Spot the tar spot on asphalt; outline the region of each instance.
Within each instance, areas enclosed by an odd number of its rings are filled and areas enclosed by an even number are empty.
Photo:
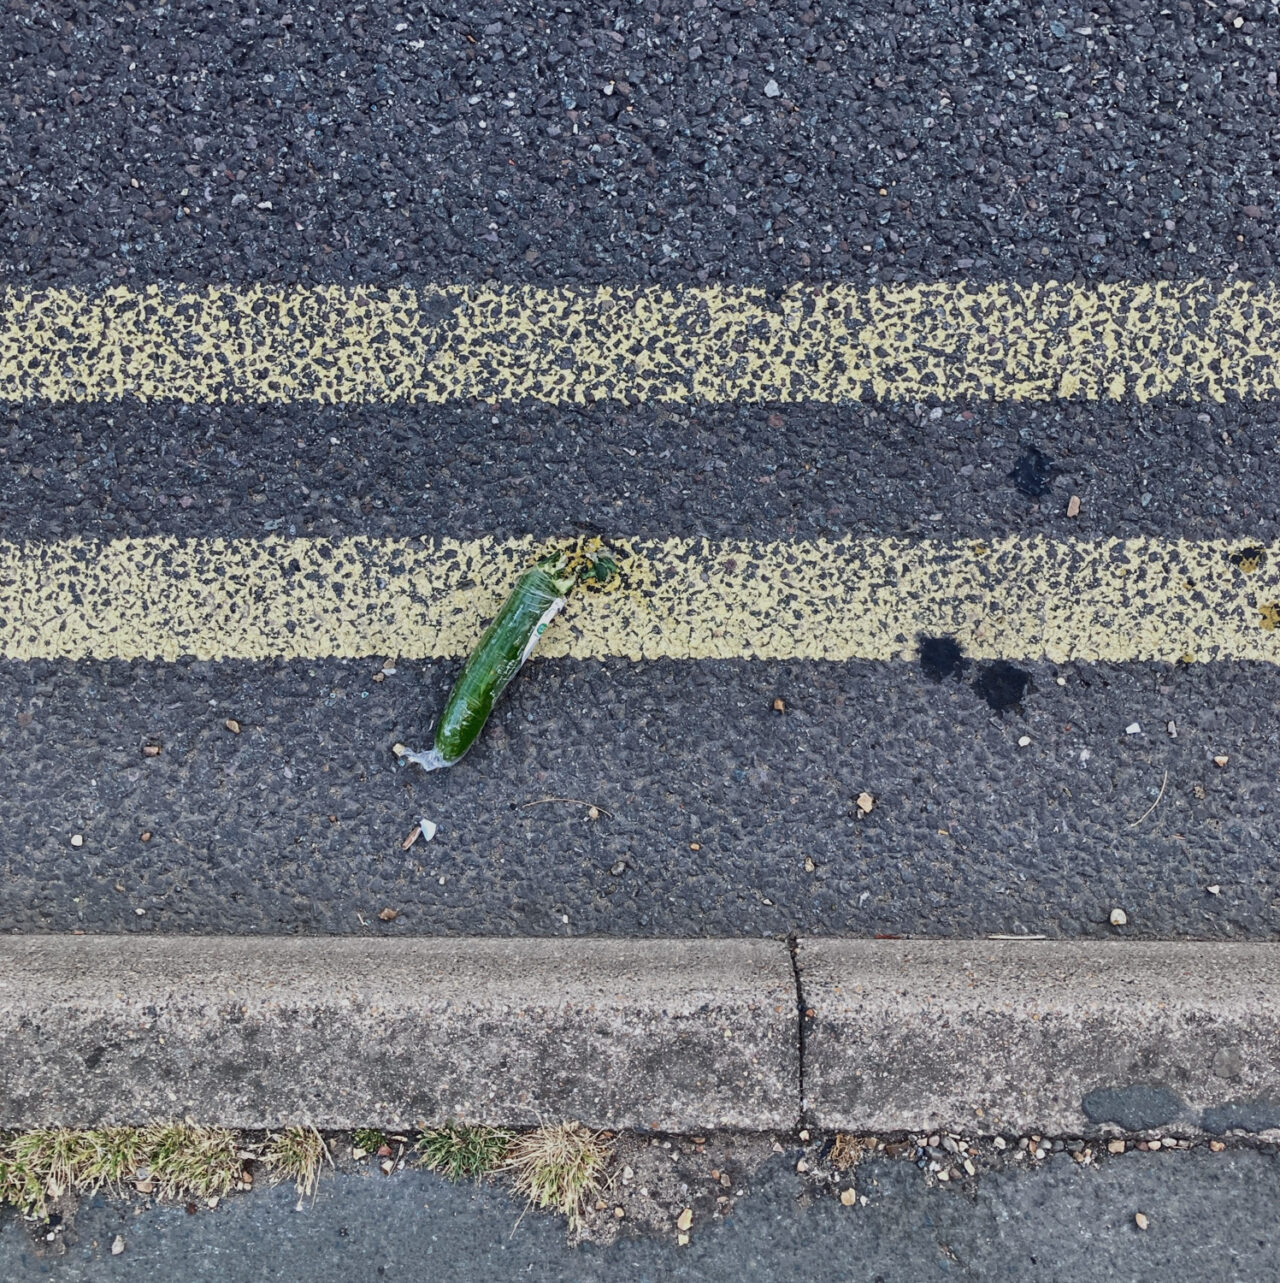
[[[1032,445],[1021,455],[1008,475],[1019,491],[1032,498],[1041,497],[1049,491],[1056,469],[1051,458]]]
[[[959,643],[952,637],[921,637],[919,644],[919,661],[921,669],[927,678],[938,683],[949,677],[960,678],[968,662],[964,657]]]
[[[1029,673],[1002,659],[985,666],[980,670],[974,683],[974,690],[998,713],[1020,705],[1024,695],[1031,684],[1031,677]]]
[[[1230,554],[1229,560],[1242,572],[1248,574],[1258,571],[1265,565],[1266,553],[1263,548],[1255,546],[1248,546],[1240,549]]]

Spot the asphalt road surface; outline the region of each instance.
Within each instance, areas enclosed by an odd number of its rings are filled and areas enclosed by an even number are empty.
[[[1098,1169],[1082,1168],[1064,1154],[1046,1159],[1040,1170],[989,1174],[961,1189],[931,1184],[911,1163],[867,1161],[858,1168],[857,1186],[868,1202],[845,1208],[832,1190],[819,1194],[781,1157],[752,1176],[729,1216],[695,1220],[689,1245],[678,1246],[675,1232],[623,1232],[612,1245],[568,1245],[562,1221],[522,1210],[507,1192],[488,1186],[454,1186],[414,1170],[328,1178],[313,1201],[298,1204],[291,1186],[250,1194],[191,1216],[180,1205],[154,1209],[95,1198],[46,1241],[33,1239],[12,1219],[0,1228],[0,1264],[11,1283],[150,1278],[247,1283],[303,1278],[339,1283],[354,1277],[416,1279],[440,1270],[461,1281],[515,1278],[539,1280],[736,1280],[811,1279],[818,1283],[855,1278],[895,1283],[926,1279],[1101,1281],[1123,1283],[1173,1274],[1192,1283],[1215,1280],[1270,1280],[1275,1276],[1277,1203],[1276,1158],[1244,1149],[1215,1155],[1201,1149],[1185,1153],[1127,1155]],[[123,1251],[110,1255],[118,1235]]]
[[[780,300],[793,285],[1008,284],[1268,281],[1273,272],[1280,22],[1268,7],[1148,6],[664,4],[501,8],[244,4],[124,8],[12,2],[0,18],[0,286],[13,290],[231,286],[743,286]],[[1136,936],[1275,938],[1279,667],[1258,658],[1081,660],[1115,625],[1102,615],[1072,655],[920,661],[916,635],[893,660],[541,658],[521,673],[472,755],[447,775],[424,777],[395,762],[392,743],[424,744],[458,666],[457,658],[19,658],[0,660],[0,928],[27,931],[746,934],[805,932],[1102,935],[1118,907]],[[1212,540],[1226,580],[1266,562],[1278,533],[1277,402],[1175,392],[1154,398],[866,398],[839,404],[501,398],[418,401],[15,399],[0,408],[0,540],[23,548],[113,539],[686,537],[785,545],[818,541]],[[1076,597],[1071,580],[1044,588],[1047,613]],[[422,816],[439,826],[434,841],[402,846]]]

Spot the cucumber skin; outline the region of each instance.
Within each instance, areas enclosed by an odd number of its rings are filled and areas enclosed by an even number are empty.
[[[479,734],[500,695],[527,658],[538,622],[556,603],[565,604],[564,579],[558,581],[545,570],[534,567],[523,574],[468,659],[449,696],[435,732],[434,747],[444,765],[451,765],[464,755]]]

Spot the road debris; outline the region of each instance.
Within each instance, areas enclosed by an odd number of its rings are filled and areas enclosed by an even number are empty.
[[[598,819],[601,813],[612,818],[612,812],[596,803],[582,799],[566,797],[543,797],[522,804],[522,809],[549,804],[567,804],[587,807],[589,819]]]
[[[401,844],[401,850],[409,850],[421,835],[425,842],[431,842],[438,830],[435,823],[425,818],[420,818],[417,825],[403,840]]]
[[[1117,927],[1126,925],[1128,921],[1127,915],[1123,909],[1119,908],[1113,908],[1110,913],[1109,920],[1111,925]]]
[[[581,581],[606,582],[617,573],[617,564],[609,557],[599,553],[589,554],[581,567],[571,570],[569,554],[560,550],[543,557],[522,574],[493,621],[488,626],[455,683],[436,727],[432,749],[425,751],[405,750],[398,755],[429,771],[451,766],[465,754],[478,736],[500,695],[529,657],[552,620],[565,606],[569,592]]]
[[[869,815],[872,811],[875,805],[875,800],[874,796],[867,792],[861,792],[856,800],[857,809],[863,815]]]
[[[121,1254],[125,1251],[125,1241],[121,1235],[117,1235],[111,1243],[110,1251],[113,1256],[117,1256]]]
[[[1067,517],[1074,518],[1078,516],[1081,508],[1081,502],[1078,495],[1072,494],[1069,499],[1066,512]]]
[[[1218,755],[1213,758],[1214,765],[1220,768],[1225,768],[1229,761],[1229,757],[1225,755]]]
[[[1148,1217],[1140,1211],[1135,1213],[1134,1220],[1136,1227],[1140,1230],[1144,1231],[1148,1229],[1149,1225]]]
[[[1164,772],[1162,782],[1157,796],[1149,808],[1136,820],[1130,823],[1130,827],[1136,827],[1152,814],[1162,799],[1164,795],[1168,780],[1168,771],[1166,767]]]

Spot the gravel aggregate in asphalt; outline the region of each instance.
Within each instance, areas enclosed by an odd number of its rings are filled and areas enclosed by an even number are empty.
[[[8,190],[0,219],[3,271],[13,280],[95,284],[134,277],[259,281],[460,279],[789,283],[798,278],[885,282],[922,278],[1115,280],[1226,274],[1267,277],[1275,267],[1277,53],[1280,19],[1270,5],[1212,8],[1181,0],[1162,9],[1134,0],[1076,6],[704,2],[417,7],[386,1],[344,9],[316,4],[177,4],[131,11],[14,0],[0,30],[8,64],[0,165]]]

